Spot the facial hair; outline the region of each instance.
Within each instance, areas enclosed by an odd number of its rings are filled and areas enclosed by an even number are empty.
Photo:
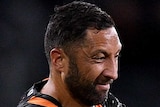
[[[83,76],[81,72],[82,72],[84,71],[79,71],[79,70],[76,64],[73,60],[70,60],[69,67],[68,75],[66,76],[65,81],[66,84],[72,97],[77,100],[77,101],[86,105],[90,106],[98,104],[101,104],[105,99],[107,94],[105,93],[107,92],[98,92],[95,87],[94,81],[89,79],[84,75]]]

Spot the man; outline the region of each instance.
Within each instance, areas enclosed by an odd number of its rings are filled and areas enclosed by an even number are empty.
[[[55,7],[55,13],[51,17],[46,31],[44,43],[45,50],[46,56],[48,60],[49,65],[50,73],[48,78],[44,80],[34,84],[24,95],[19,103],[18,107],[124,107],[125,105],[119,102],[117,98],[112,95],[109,91],[110,87],[114,80],[116,80],[118,76],[118,59],[120,51],[122,46],[117,33],[114,22],[110,16],[99,8],[96,5],[80,1],[74,1],[70,3],[59,7]]]

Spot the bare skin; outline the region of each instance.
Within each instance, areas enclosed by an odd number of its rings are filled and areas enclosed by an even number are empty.
[[[103,30],[89,29],[87,31],[87,35],[85,39],[86,39],[84,43],[81,47],[76,49],[76,53],[77,54],[73,53],[75,63],[77,68],[76,70],[79,74],[78,78],[76,82],[79,82],[77,87],[73,87],[81,96],[81,91],[87,93],[83,93],[87,96],[87,95],[91,96],[90,100],[95,99],[94,103],[96,100],[103,99],[110,88],[110,84],[115,80],[118,78],[118,57],[122,46],[117,33],[116,29],[113,27],[107,29]],[[71,91],[68,84],[71,84],[67,82],[66,83],[66,78],[70,75],[69,72],[73,71],[69,69],[69,58],[64,52],[62,49],[54,48],[50,53],[51,61],[49,67],[50,65],[50,72],[49,79],[47,83],[43,88],[41,91],[44,94],[50,95],[56,99],[61,103],[63,107],[89,107],[91,106],[87,105],[80,99],[74,96],[74,92]],[[86,83],[86,86],[90,85],[92,90],[98,94],[98,96],[90,94],[85,90],[78,90],[78,88],[84,87]],[[95,98],[93,97],[98,97],[100,98]]]

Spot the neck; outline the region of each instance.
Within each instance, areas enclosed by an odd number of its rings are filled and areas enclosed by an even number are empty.
[[[41,92],[42,93],[50,96],[54,98],[61,103],[62,107],[90,107],[92,106],[87,106],[78,102],[76,99],[72,98],[68,91],[67,90],[67,89],[61,80],[59,82],[55,77],[55,80],[50,77],[49,78],[49,79],[42,89]]]

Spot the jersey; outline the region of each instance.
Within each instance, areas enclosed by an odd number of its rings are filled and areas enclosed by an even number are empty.
[[[20,101],[18,105],[16,106],[19,107],[62,107],[62,105],[54,98],[48,95],[40,93],[40,91],[45,84],[46,84],[47,80],[45,80],[47,79],[43,80],[33,84],[33,85],[30,89],[25,92]],[[104,101],[103,104],[95,105],[92,107],[127,107],[124,104],[120,103],[118,99],[109,92],[107,100]]]

